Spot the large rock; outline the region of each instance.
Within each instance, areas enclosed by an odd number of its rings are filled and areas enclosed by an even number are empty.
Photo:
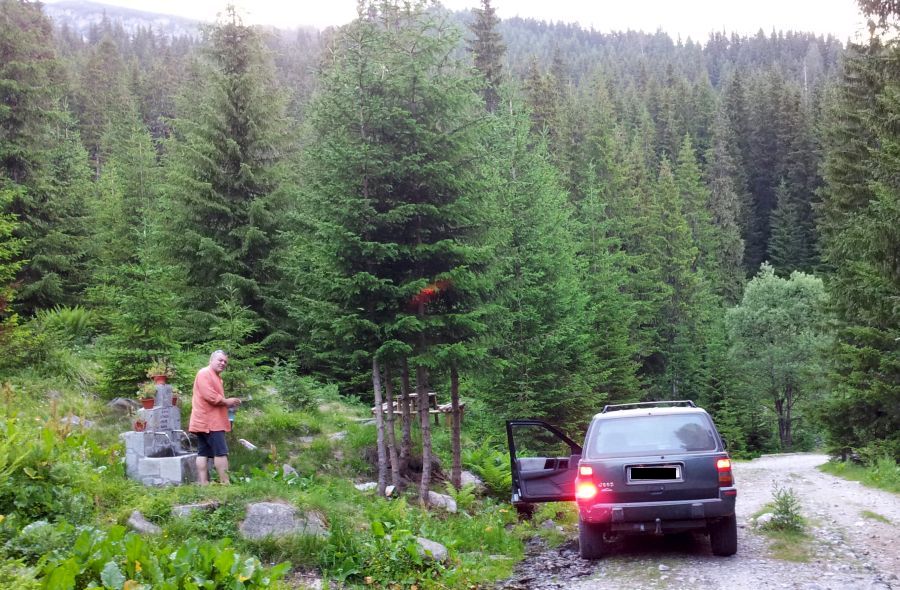
[[[417,545],[417,551],[420,556],[426,559],[430,559],[439,562],[443,562],[447,560],[448,556],[448,549],[442,544],[423,537],[415,537]],[[392,535],[384,535],[388,541],[392,541]]]
[[[140,511],[135,510],[128,519],[127,524],[131,529],[141,534],[157,535],[162,533],[162,529],[145,518]]]
[[[140,404],[136,401],[132,399],[117,397],[107,403],[107,407],[123,414],[129,414],[140,408]]]
[[[173,506],[172,511],[172,516],[179,518],[189,517],[195,511],[211,512],[217,509],[221,504],[217,501],[208,501],[206,502],[178,505]]]
[[[323,518],[318,514],[314,512],[303,515],[298,514],[294,506],[279,502],[262,502],[247,505],[245,520],[239,526],[240,533],[246,538],[256,540],[271,537],[283,537],[295,535],[327,536],[327,528]]]
[[[428,491],[428,501],[429,505],[442,508],[447,511],[453,513],[457,513],[457,506],[456,502],[452,497],[432,491]]]
[[[439,543],[423,537],[416,537],[419,555],[425,558],[429,558],[439,562],[443,562],[447,560],[448,555],[448,551],[447,547]]]
[[[486,492],[486,487],[483,481],[476,475],[469,471],[463,470],[465,471],[461,471],[461,486],[464,487],[468,485],[474,486],[476,494],[482,494]]]

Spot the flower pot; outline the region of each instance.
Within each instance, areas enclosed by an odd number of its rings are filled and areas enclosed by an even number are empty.
[[[152,409],[154,406],[154,402],[155,402],[154,398],[141,398],[140,401],[144,409]]]
[[[142,432],[145,431],[146,426],[146,422],[142,420],[139,420],[134,422],[133,427],[134,427],[134,431],[138,432]]]
[[[175,406],[177,405],[179,399],[177,395],[173,395],[172,398],[172,405]]]
[[[155,384],[166,384],[167,382],[168,376],[164,374],[160,374],[158,375],[154,375],[150,376],[150,377]]]

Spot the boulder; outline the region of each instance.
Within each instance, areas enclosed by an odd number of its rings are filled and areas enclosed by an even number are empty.
[[[288,479],[292,478],[299,477],[297,470],[290,465],[286,463],[282,465],[282,475],[284,479]]]
[[[239,524],[239,532],[246,538],[256,540],[271,537],[283,537],[295,535],[327,536],[327,528],[322,516],[314,512],[303,515],[298,514],[297,509],[289,504],[278,502],[261,502],[247,505],[245,520]]]
[[[416,537],[419,555],[425,558],[429,558],[438,562],[443,562],[447,560],[448,556],[448,551],[446,546],[423,537]]]
[[[441,508],[451,513],[457,513],[457,506],[455,501],[452,497],[432,491],[428,491],[428,503],[429,505]]]
[[[426,559],[430,559],[439,562],[447,561],[448,553],[446,546],[423,537],[415,537],[417,545],[417,551],[420,556]],[[384,535],[388,542],[392,540],[391,535]]]
[[[136,400],[118,397],[107,403],[107,407],[122,414],[129,414],[140,408],[140,404]]]
[[[765,513],[755,518],[755,525],[758,527],[764,527],[771,522],[774,518],[774,513]]]
[[[193,512],[198,511],[211,512],[217,509],[220,505],[220,503],[216,501],[207,501],[207,502],[179,505],[173,506],[172,511],[172,516],[179,518],[189,517]]]
[[[474,486],[476,494],[481,494],[485,493],[487,489],[483,481],[476,475],[469,471],[465,470],[461,472],[461,486],[464,487],[468,485]]]
[[[376,489],[378,485],[376,482],[366,482],[364,483],[354,484],[355,488],[360,491],[368,491]]]
[[[153,535],[162,534],[162,529],[145,518],[140,511],[134,510],[126,523],[131,529],[141,534]]]

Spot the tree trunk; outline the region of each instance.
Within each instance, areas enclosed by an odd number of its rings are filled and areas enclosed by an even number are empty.
[[[393,383],[389,365],[387,365],[384,371],[386,404],[389,410],[387,414],[387,450],[390,461],[391,477],[391,484],[397,488],[400,484],[400,464],[396,444],[394,412]]]
[[[779,439],[782,450],[785,450],[789,448],[787,443],[788,433],[786,426],[784,407],[784,400],[778,397],[775,401],[775,406],[778,423]]]
[[[401,407],[402,429],[402,438],[400,450],[400,459],[403,470],[405,469],[409,460],[411,449],[411,428],[410,393],[410,384],[409,369],[407,359],[403,357],[401,367]]]
[[[451,483],[457,490],[461,488],[461,444],[460,440],[461,422],[461,415],[459,401],[459,385],[458,372],[455,362],[451,366],[451,419],[452,423],[451,432],[452,458]]]
[[[789,382],[786,387],[785,392],[784,417],[784,437],[783,443],[786,449],[792,449],[793,442],[792,437],[792,411],[794,392],[793,385]]]
[[[429,407],[427,400],[428,393],[427,388],[427,376],[426,367],[417,364],[416,368],[417,392],[422,443],[422,471],[419,492],[421,504],[429,505],[428,493],[430,485],[432,461],[432,446]]]
[[[385,492],[387,475],[387,459],[385,450],[384,431],[384,416],[382,408],[383,401],[382,399],[381,380],[379,364],[377,358],[373,357],[372,366],[372,375],[375,400],[375,414],[377,437],[377,450],[378,484],[377,491],[379,495],[384,496]]]

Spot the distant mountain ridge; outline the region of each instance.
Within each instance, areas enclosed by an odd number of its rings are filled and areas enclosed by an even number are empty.
[[[98,26],[104,19],[113,23],[120,23],[126,32],[133,33],[140,28],[151,29],[157,33],[172,37],[187,36],[196,37],[199,33],[199,26],[203,21],[166,14],[156,13],[84,0],[66,0],[55,3],[45,3],[42,8],[58,27],[63,25],[83,36],[87,35],[92,26]]]

